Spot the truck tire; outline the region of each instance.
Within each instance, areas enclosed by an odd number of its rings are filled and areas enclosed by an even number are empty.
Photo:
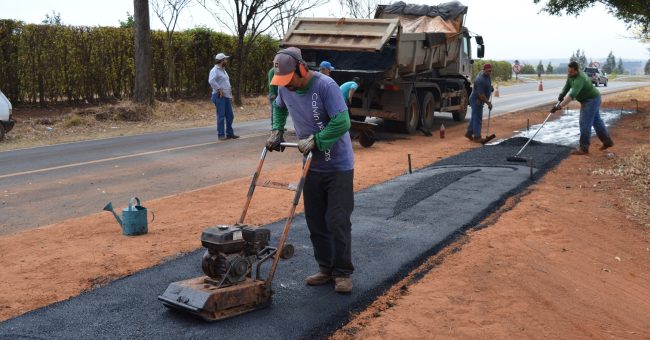
[[[608,85],[608,81],[607,79],[604,83],[604,87],[607,87]]]
[[[0,141],[4,140],[5,138],[6,133],[4,125],[3,125],[1,121],[0,124]]]
[[[421,120],[422,126],[425,130],[430,131],[432,130],[434,121],[434,114],[436,106],[435,98],[432,92],[427,91],[425,94],[421,104],[421,112],[422,118]]]
[[[455,111],[452,112],[453,120],[459,122],[460,122],[464,121],[467,113],[468,99],[467,89],[463,88],[461,91],[460,102],[459,104],[461,108],[459,110]]]
[[[409,134],[414,133],[417,129],[419,122],[419,111],[420,113],[418,102],[415,94],[413,92],[409,98],[405,111],[404,122],[403,120],[401,128],[402,132]]]

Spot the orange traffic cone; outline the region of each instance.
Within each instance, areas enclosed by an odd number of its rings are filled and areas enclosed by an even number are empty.
[[[538,91],[543,91],[543,86],[542,81],[541,79],[538,83]]]
[[[499,87],[500,86],[496,85],[494,93],[494,97],[500,97],[499,88]]]
[[[441,124],[440,131],[439,129],[440,135],[440,139],[445,138],[445,128],[444,124]]]

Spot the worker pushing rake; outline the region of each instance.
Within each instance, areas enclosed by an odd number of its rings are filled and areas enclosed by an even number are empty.
[[[579,64],[574,61],[568,64],[567,75],[567,81],[558,98],[558,102],[553,106],[541,126],[516,155],[507,158],[507,161],[516,162],[526,162],[527,160],[520,155],[533,138],[538,134],[552,114],[565,107],[573,100],[577,100],[581,104],[579,117],[580,135],[579,144],[576,150],[571,151],[573,155],[585,155],[589,153],[589,148],[591,139],[592,127],[593,126],[599,139],[602,143],[600,150],[604,151],[614,145],[603,120],[600,116],[600,111],[601,97],[599,92],[583,72],[579,70]]]

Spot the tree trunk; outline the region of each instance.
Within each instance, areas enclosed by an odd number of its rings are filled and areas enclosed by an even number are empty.
[[[246,62],[244,59],[244,37],[240,34],[237,47],[236,56],[238,63],[238,65],[235,79],[236,79],[234,90],[234,102],[237,107],[242,106],[242,98],[241,94],[243,79],[244,69]]]
[[[153,104],[152,62],[151,34],[150,30],[149,11],[149,5],[148,0],[134,0],[134,14],[135,40],[135,74],[134,99],[136,103],[151,105]]]
[[[174,76],[175,70],[173,48],[173,38],[169,32],[168,35],[167,50],[168,72],[167,97],[167,100],[172,101],[172,92],[174,81]]]

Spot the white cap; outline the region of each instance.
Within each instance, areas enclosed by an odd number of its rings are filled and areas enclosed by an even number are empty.
[[[223,53],[220,53],[215,56],[216,61],[222,61],[222,60],[230,58],[230,56],[228,56]]]

